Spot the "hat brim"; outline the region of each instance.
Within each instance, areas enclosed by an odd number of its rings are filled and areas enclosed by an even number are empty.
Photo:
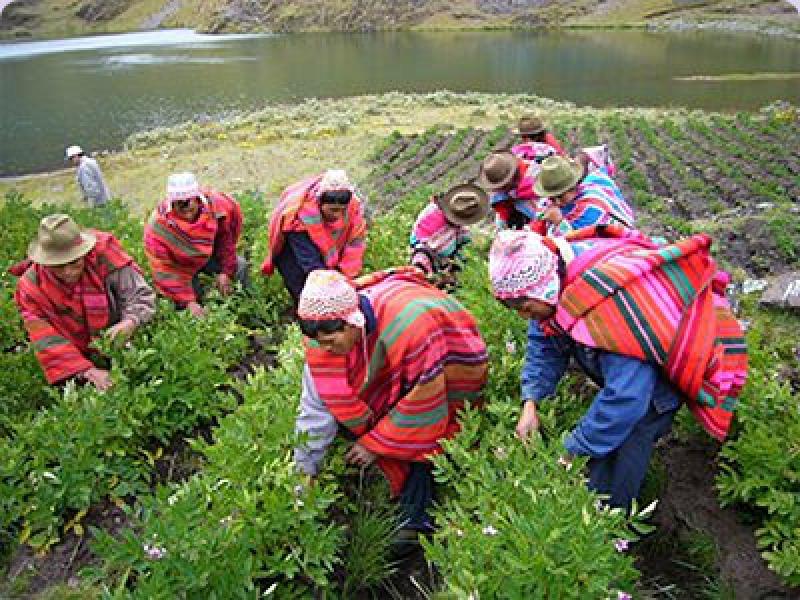
[[[487,193],[479,186],[472,184],[463,184],[452,187],[448,190],[439,202],[439,206],[448,222],[462,226],[468,226],[476,224],[485,218],[489,210],[489,198]],[[454,212],[450,203],[451,198],[457,194],[467,192],[474,194],[479,199],[479,210],[474,214],[467,217],[458,214]]]
[[[518,136],[524,136],[524,135],[528,136],[537,135],[545,132],[547,128],[543,126],[542,128],[534,130],[524,130],[518,129],[514,132]]]
[[[533,192],[538,196],[544,198],[559,196],[577,185],[583,177],[583,166],[578,163],[569,164],[573,176],[570,182],[558,188],[550,189],[545,189],[542,185],[541,174],[536,180],[533,186]]]
[[[57,252],[49,252],[41,247],[36,239],[29,245],[28,258],[33,262],[45,266],[58,266],[67,264],[89,253],[94,247],[97,240],[96,236],[91,232],[80,232],[81,242],[65,251]]]

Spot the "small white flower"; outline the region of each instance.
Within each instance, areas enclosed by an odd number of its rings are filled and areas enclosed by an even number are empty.
[[[614,546],[617,552],[621,553],[627,551],[629,547],[629,541],[624,539],[618,539],[614,541]]]
[[[516,342],[512,340],[506,342],[506,350],[509,354],[513,354],[516,353]]]
[[[458,538],[459,537],[463,537],[464,535],[464,534],[463,530],[459,529],[456,529],[455,532]]]
[[[497,535],[499,532],[496,528],[491,525],[486,525],[482,530],[483,535],[493,536]]]
[[[495,457],[501,460],[506,460],[504,459],[508,458],[508,454],[505,448],[503,447],[499,447],[495,448],[494,453]]]

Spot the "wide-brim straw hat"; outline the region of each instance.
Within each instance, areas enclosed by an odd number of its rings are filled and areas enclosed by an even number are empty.
[[[559,156],[553,156],[544,160],[533,187],[534,193],[540,197],[551,197],[558,196],[575,187],[583,177],[584,167],[574,160]]]
[[[90,232],[82,231],[72,218],[65,214],[53,214],[43,218],[40,223],[36,238],[30,244],[28,250],[28,257],[31,261],[44,266],[57,266],[69,263],[85,255],[93,249],[96,243],[96,236]]]
[[[516,135],[528,135],[530,136],[539,134],[547,130],[543,121],[539,117],[531,115],[524,115],[519,120]]]
[[[491,190],[498,190],[508,187],[512,182],[517,172],[518,166],[518,158],[510,152],[496,152],[487,156],[482,163],[480,172],[479,181],[480,185],[485,188]]]
[[[451,188],[439,198],[438,203],[448,222],[456,225],[465,226],[476,224],[486,217],[489,209],[488,194],[481,188],[473,184],[460,184]]]

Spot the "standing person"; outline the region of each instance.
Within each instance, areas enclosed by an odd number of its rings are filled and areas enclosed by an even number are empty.
[[[548,235],[562,235],[570,231],[594,225],[617,224],[627,227],[633,227],[635,218],[633,211],[614,182],[603,169],[589,170],[589,155],[581,154],[581,162],[558,156],[548,158],[542,163],[540,173],[533,186],[533,191],[537,196],[549,199],[548,203],[541,206],[536,219],[545,222]]]
[[[139,267],[110,233],[94,230],[81,230],[72,218],[64,214],[54,214],[42,218],[37,236],[29,246],[29,259],[12,267],[11,273],[19,277],[15,298],[38,360],[49,383],[55,384],[74,378],[85,379],[102,391],[112,386],[109,372],[94,365],[90,343],[105,329],[112,338],[130,336],[136,328],[149,321],[155,312],[155,294],[145,280]]]
[[[468,226],[480,222],[488,213],[488,196],[480,187],[470,184],[462,184],[453,187],[443,194],[432,196],[430,201],[418,216],[412,228],[410,237],[411,253],[411,264],[421,269],[428,277],[441,279],[442,285],[454,284],[459,265],[460,251],[470,240]]]
[[[77,167],[76,172],[76,179],[84,200],[88,203],[90,207],[98,207],[106,205],[111,198],[111,194],[106,184],[99,166],[96,160],[87,156],[80,146],[74,145],[66,148],[66,159],[72,162]]]
[[[166,198],[159,203],[151,215],[144,229],[144,246],[158,291],[172,300],[180,308],[188,308],[194,317],[203,317],[206,311],[200,303],[203,291],[199,279],[201,273],[214,275],[220,294],[229,295],[232,291],[233,277],[244,286],[248,285],[246,260],[235,252],[241,233],[243,217],[239,204],[229,195],[207,188],[201,188],[192,172],[169,175]]]
[[[554,154],[565,156],[566,154],[562,146],[558,141],[553,134],[549,132],[542,119],[534,115],[524,115],[519,120],[516,132],[521,142],[512,147],[512,153],[528,160],[534,160],[541,157],[542,151],[541,145],[546,145],[554,151]]]
[[[459,430],[457,414],[466,401],[479,404],[487,377],[488,354],[474,319],[456,300],[427,283],[415,268],[407,267],[367,275],[352,283],[337,271],[316,271],[310,274],[301,295],[298,310],[301,329],[308,336],[303,391],[297,429],[311,436],[310,444],[296,449],[295,460],[303,471],[315,477],[326,449],[336,434],[338,421],[356,438],[345,457],[349,463],[366,467],[375,462],[387,477],[392,495],[400,499],[403,529],[429,532],[433,528],[427,511],[433,500],[433,481],[429,457],[441,452],[440,440],[452,438]]]
[[[509,152],[496,152],[488,155],[482,163],[479,178],[479,184],[490,192],[490,203],[496,215],[496,223],[499,228],[521,229],[535,219],[539,202],[539,198],[534,191],[534,184],[540,167],[537,163],[520,158]]]
[[[702,233],[661,248],[640,233],[615,226],[585,228],[561,238],[544,238],[533,232],[500,232],[490,252],[489,271],[494,297],[529,321],[527,352],[521,378],[522,412],[515,432],[523,440],[540,427],[536,405],[552,397],[572,358],[601,387],[587,412],[565,440],[563,462],[569,464],[573,456],[588,456],[589,487],[608,496],[610,506],[628,508],[638,495],[655,442],[670,430],[673,417],[683,399],[710,435],[723,440],[728,430],[735,404],[747,376],[747,356],[744,337],[724,295],[727,274],[718,271],[710,253],[711,239]]]
[[[363,214],[362,200],[356,193],[344,170],[335,169],[295,183],[285,189],[270,219],[268,253],[261,267],[262,273],[267,276],[272,275],[277,268],[289,293],[296,305],[309,273],[319,269],[336,269],[350,278],[357,276],[362,270],[367,229]]]

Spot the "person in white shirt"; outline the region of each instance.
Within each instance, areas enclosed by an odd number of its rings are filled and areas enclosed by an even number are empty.
[[[96,160],[86,156],[84,152],[80,146],[74,145],[66,148],[66,159],[77,167],[76,175],[76,179],[84,199],[88,203],[90,207],[98,207],[106,205],[111,197],[110,191],[104,180],[102,173]]]

